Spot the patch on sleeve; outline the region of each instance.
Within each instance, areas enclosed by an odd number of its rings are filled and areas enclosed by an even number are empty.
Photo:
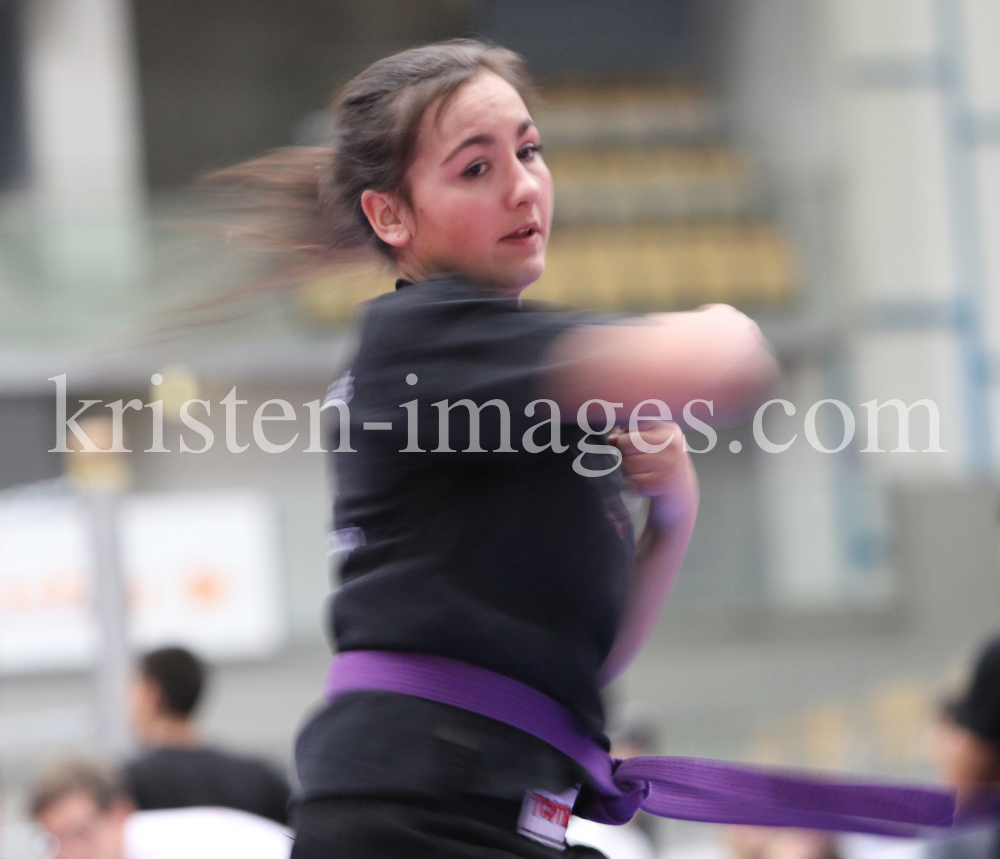
[[[349,371],[328,387],[327,393],[320,411],[324,411],[332,407],[339,402],[346,404],[350,403],[353,397],[354,391],[353,383],[354,379],[350,371]]]
[[[353,526],[346,526],[329,532],[327,536],[327,553],[330,557],[342,554],[348,554],[360,546],[366,545],[365,536],[361,528]]]

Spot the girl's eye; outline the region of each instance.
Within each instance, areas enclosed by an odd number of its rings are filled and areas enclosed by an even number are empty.
[[[532,161],[537,154],[541,153],[542,148],[541,144],[528,144],[520,149],[518,153],[519,158],[524,161]]]
[[[483,174],[486,170],[487,166],[485,161],[477,161],[463,171],[462,175],[466,177],[475,177]]]

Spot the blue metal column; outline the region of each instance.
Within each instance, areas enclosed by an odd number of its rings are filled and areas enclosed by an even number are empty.
[[[934,19],[938,42],[938,56],[946,151],[950,217],[957,291],[955,302],[955,325],[960,338],[964,374],[966,431],[969,471],[973,477],[986,477],[992,472],[993,464],[990,406],[990,363],[982,325],[985,306],[986,279],[980,206],[975,158],[977,121],[970,103],[965,68],[967,61],[960,0],[934,0]]]

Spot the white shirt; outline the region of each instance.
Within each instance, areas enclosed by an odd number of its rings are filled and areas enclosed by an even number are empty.
[[[590,846],[602,851],[610,859],[656,859],[656,854],[646,834],[635,823],[618,826],[601,824],[574,816],[570,820],[566,835],[567,844]]]
[[[232,809],[212,807],[187,808],[134,812],[126,821],[124,831],[124,859],[289,859],[294,835],[291,830],[263,817]]]

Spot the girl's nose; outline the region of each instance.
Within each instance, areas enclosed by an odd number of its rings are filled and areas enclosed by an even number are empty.
[[[517,160],[514,170],[511,191],[511,206],[515,208],[521,205],[533,205],[538,199],[541,193],[542,187],[541,179],[528,169],[526,165]]]

